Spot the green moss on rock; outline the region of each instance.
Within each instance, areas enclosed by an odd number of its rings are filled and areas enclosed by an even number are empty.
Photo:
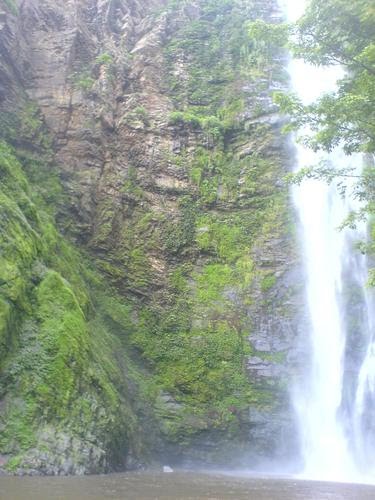
[[[136,391],[143,378],[136,366],[127,358],[121,335],[129,318],[129,308],[118,305],[114,297],[107,296],[99,308],[94,307],[95,300],[94,292],[102,287],[101,281],[84,257],[59,235],[42,191],[30,185],[12,149],[3,142],[0,146],[0,204],[2,213],[0,239],[0,342],[1,346],[0,365],[1,372],[0,395],[2,403],[0,415],[0,453],[10,457],[5,468],[11,472],[37,470],[47,473],[102,472],[114,467],[124,467],[131,454],[133,461],[146,452],[137,431],[138,419],[133,411],[134,399],[128,386]],[[120,326],[114,331],[107,325],[109,316]],[[141,396],[137,408],[145,404]]]

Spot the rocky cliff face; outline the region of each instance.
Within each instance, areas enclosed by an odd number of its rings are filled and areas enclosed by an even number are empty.
[[[280,131],[282,124],[271,99],[271,91],[287,84],[281,53],[267,57],[246,32],[248,19],[276,20],[278,15],[273,0],[193,0],[184,2],[113,0],[70,0],[62,6],[51,0],[0,1],[0,100],[3,139],[12,146],[3,146],[8,169],[0,181],[14,211],[3,230],[14,239],[4,238],[1,248],[13,248],[2,257],[0,328],[3,340],[0,420],[3,434],[0,449],[7,470],[36,470],[49,473],[94,472],[135,465],[150,459],[222,464],[241,456],[242,464],[288,455],[294,444],[288,389],[296,359],[296,295],[291,283],[296,268],[288,194],[282,179],[290,163],[287,145]],[[61,391],[50,395],[60,369],[67,375],[57,383]],[[19,192],[30,201],[33,212],[20,202]],[[25,236],[34,250],[23,256]],[[55,231],[53,241],[45,235],[46,224]],[[41,358],[46,368],[34,375]],[[19,175],[16,182],[11,177],[15,168]],[[15,291],[14,280],[23,280]]]

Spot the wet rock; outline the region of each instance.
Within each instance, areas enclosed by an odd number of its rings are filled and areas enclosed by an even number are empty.
[[[241,217],[241,211],[254,201],[254,215],[258,209],[259,197],[280,187],[280,181],[266,176],[259,191],[245,190],[230,200],[224,183],[217,185],[215,201],[208,201],[200,195],[198,184],[192,180],[192,161],[197,150],[215,151],[215,142],[208,133],[185,123],[172,126],[169,117],[176,108],[176,98],[166,77],[167,68],[176,82],[186,85],[190,82],[186,61],[177,54],[174,67],[169,71],[165,51],[176,29],[200,17],[201,7],[194,1],[172,14],[155,15],[166,3],[161,0],[132,1],[128,0],[70,1],[66,4],[50,0],[26,0],[20,4],[20,17],[0,15],[0,51],[7,56],[0,66],[0,104],[12,108],[19,94],[26,92],[40,107],[45,124],[53,138],[54,157],[64,189],[64,203],[59,206],[58,218],[65,233],[90,253],[112,287],[133,303],[157,305],[162,312],[173,300],[169,279],[175,270],[186,264],[198,273],[211,257],[212,249],[199,250],[195,234],[190,234],[181,244],[173,234],[166,245],[164,226],[184,228],[182,208],[187,201],[198,210]],[[298,355],[295,342],[300,322],[295,317],[299,305],[291,277],[297,265],[292,239],[284,224],[265,236],[260,233],[248,252],[257,270],[246,301],[237,286],[227,286],[222,297],[239,310],[241,327],[253,353],[244,363],[249,378],[249,392],[257,396],[252,409],[229,408],[228,414],[237,424],[236,439],[232,438],[231,427],[216,429],[221,416],[208,408],[204,415],[194,413],[176,397],[164,392],[156,400],[154,411],[160,421],[157,455],[168,464],[171,455],[176,462],[227,463],[254,449],[260,454],[285,453],[285,438],[292,424],[287,389]],[[235,159],[253,161],[254,157],[261,157],[267,165],[276,160],[289,165],[291,155],[280,132],[282,122],[272,102],[271,92],[278,84],[267,77],[238,83],[238,92],[244,92],[245,109],[238,116],[238,128],[223,138],[227,150],[232,152]],[[26,452],[21,473],[63,475],[107,472],[109,466],[105,446],[96,441],[94,420],[82,439],[66,425],[66,429],[45,426],[38,435],[39,447]],[[254,5],[265,20],[274,19],[274,1]],[[192,328],[204,328],[212,320],[202,315],[191,317]],[[137,468],[142,462],[130,452],[125,461],[127,468]],[[226,76],[218,75],[207,83],[217,87],[227,82]],[[246,186],[246,176],[240,173],[237,187]],[[197,235],[209,233],[209,227],[203,224]],[[112,62],[106,64],[98,62],[103,55]],[[270,271],[276,282],[263,278]],[[190,95],[188,105],[199,100]],[[36,282],[43,273],[35,271]],[[209,184],[211,170],[204,180]],[[131,231],[138,223],[139,233]],[[197,284],[190,278],[191,290]],[[236,327],[238,318],[231,312]]]

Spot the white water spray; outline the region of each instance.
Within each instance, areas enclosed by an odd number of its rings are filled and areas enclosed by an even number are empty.
[[[310,365],[302,385],[295,391],[295,405],[300,425],[301,442],[304,465],[303,476],[307,478],[343,481],[354,481],[363,480],[366,466],[374,457],[373,445],[367,443],[366,433],[374,406],[375,394],[375,340],[372,336],[374,323],[372,310],[373,299],[365,287],[368,272],[366,259],[354,247],[354,240],[366,239],[366,225],[361,224],[355,235],[349,230],[338,231],[338,227],[353,208],[353,202],[340,196],[335,186],[329,186],[322,181],[309,180],[293,190],[294,201],[299,215],[306,276],[306,295],[311,324],[310,332],[306,332],[306,342],[310,342]],[[293,89],[306,105],[324,93],[333,90],[337,81],[342,75],[342,70],[338,66],[328,68],[314,67],[299,60],[292,60],[289,68]],[[350,379],[346,375],[346,369],[349,328],[346,295],[348,274],[350,283],[355,284],[363,300],[356,333],[365,347],[356,372],[351,378],[351,392],[347,386]],[[353,166],[360,170],[362,158],[358,155],[347,158],[340,149],[329,155],[319,155],[297,144],[297,168],[315,165],[321,160],[329,160],[335,168]],[[302,15],[306,4],[305,0],[284,0],[289,21],[294,21]]]

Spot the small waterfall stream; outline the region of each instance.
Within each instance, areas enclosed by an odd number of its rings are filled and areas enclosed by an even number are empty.
[[[374,435],[375,425],[375,373],[374,296],[366,287],[368,271],[367,259],[354,247],[357,241],[366,239],[366,224],[361,222],[356,231],[348,229],[339,232],[338,228],[350,211],[356,208],[354,200],[340,196],[334,184],[329,186],[322,181],[308,180],[293,189],[293,196],[300,223],[300,236],[304,260],[306,301],[310,318],[310,327],[306,334],[305,344],[309,345],[310,359],[303,380],[296,389],[294,401],[300,428],[302,454],[304,461],[303,476],[307,478],[343,481],[359,481],[369,477],[374,473],[375,457]],[[321,68],[309,65],[299,60],[291,60],[289,70],[293,89],[306,105],[323,93],[334,89],[336,81],[343,75],[340,67]],[[348,158],[339,149],[328,155],[314,153],[297,143],[297,169],[317,164],[321,160],[329,161],[333,167],[353,166],[360,172],[362,161],[358,154]],[[294,21],[302,15],[306,4],[305,0],[283,0],[289,21]]]

